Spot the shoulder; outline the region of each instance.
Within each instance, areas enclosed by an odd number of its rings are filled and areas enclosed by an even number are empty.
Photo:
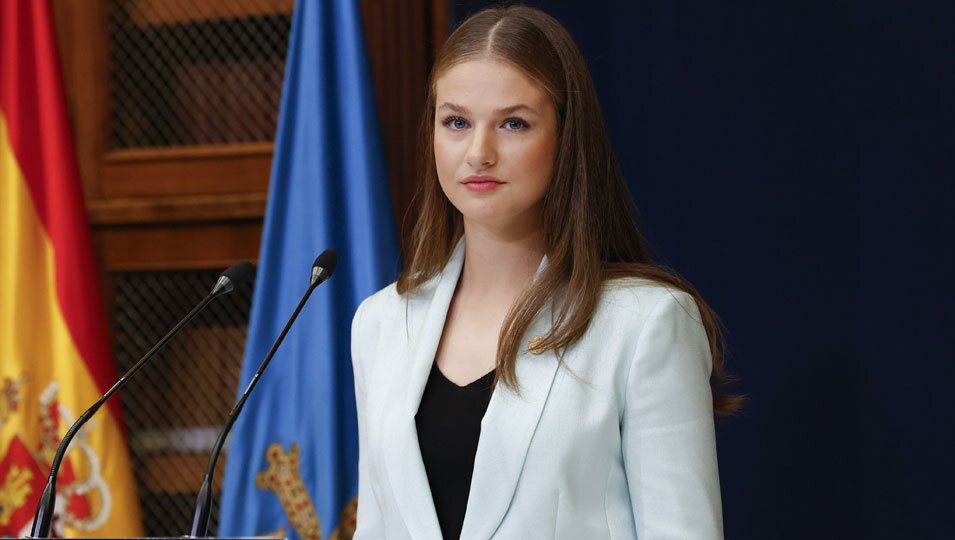
[[[618,278],[605,282],[591,324],[591,329],[601,336],[613,336],[627,343],[627,348],[635,352],[640,343],[646,344],[661,339],[694,340],[705,339],[706,332],[699,307],[694,297],[681,289],[643,278]]]
[[[353,322],[353,331],[368,327],[373,327],[385,322],[403,321],[409,310],[418,308],[423,304],[427,304],[433,295],[439,275],[413,289],[399,294],[397,287],[397,282],[393,282],[371,295],[361,302],[356,311]]]
[[[392,283],[374,293],[362,301],[357,308],[356,315],[365,312],[369,312],[374,313],[379,311],[388,309],[391,307],[400,303],[401,295],[397,292],[396,281]]]
[[[694,299],[691,295],[675,287],[644,278],[629,277],[607,280],[603,285],[587,330],[579,343],[584,350],[597,350],[608,352],[603,357],[632,358],[649,327],[673,327],[676,323],[689,322],[699,323],[700,319],[698,308]]]
[[[629,388],[652,380],[657,388],[669,387],[675,392],[690,383],[699,385],[700,393],[709,399],[709,378],[713,367],[709,340],[699,307],[693,295],[678,288],[641,279],[626,278],[606,283],[601,306],[603,310],[603,325],[628,336],[628,344],[631,348],[629,374],[626,378]]]
[[[391,319],[402,304],[402,297],[397,291],[396,283],[393,282],[365,299],[360,303],[354,315],[352,325],[352,333],[353,339],[367,337],[368,332],[376,332],[382,322]]]
[[[644,321],[661,313],[675,308],[684,311],[698,319],[698,307],[693,297],[685,291],[644,278],[628,277],[608,280],[604,283],[596,315],[601,318],[608,317],[626,320],[637,320]]]

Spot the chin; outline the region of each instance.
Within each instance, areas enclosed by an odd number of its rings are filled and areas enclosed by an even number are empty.
[[[465,222],[468,223],[489,227],[498,227],[508,222],[507,217],[485,212],[462,212]]]
[[[465,221],[479,226],[501,230],[509,228],[523,229],[522,223],[528,220],[536,220],[533,216],[535,204],[522,205],[516,204],[512,197],[498,197],[502,194],[490,194],[476,195],[469,193],[465,193],[450,199],[451,203],[462,215]]]
[[[484,212],[462,212],[466,224],[476,225],[482,228],[490,229],[500,231],[516,231],[526,229],[525,217],[520,213],[506,212]]]

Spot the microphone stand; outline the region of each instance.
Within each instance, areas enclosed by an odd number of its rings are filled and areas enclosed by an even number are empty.
[[[214,445],[198,494],[190,538],[207,537],[212,507],[212,485],[216,464],[225,441],[251,393],[274,356],[294,322],[317,286],[329,278],[337,265],[337,256],[333,250],[327,250],[318,257],[313,265],[310,284],[287,322],[231,411],[224,427]]]
[[[39,500],[30,536],[34,538],[48,538],[55,509],[55,491],[57,475],[68,446],[78,432],[109,398],[121,388],[178,333],[188,323],[214,299],[222,294],[226,294],[234,290],[233,281],[243,280],[251,274],[252,264],[245,262],[230,267],[220,278],[210,293],[197,305],[139,360],[96,402],[85,411],[74,423],[63,437],[58,447],[51,465],[51,471],[45,488]],[[231,273],[238,266],[243,264],[248,266]]]

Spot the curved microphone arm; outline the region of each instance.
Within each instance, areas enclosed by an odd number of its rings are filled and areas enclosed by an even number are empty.
[[[289,330],[314,290],[323,280],[313,279],[288,321],[275,341],[239,399],[231,411],[224,427],[214,445],[204,477],[197,496],[196,508],[190,537],[195,538],[208,536],[209,523],[211,518],[212,500],[212,484],[217,461],[225,441],[243,408],[248,398],[283,341]]]
[[[249,261],[241,261],[227,268],[220,276],[211,291],[181,320],[167,333],[139,360],[98,400],[91,406],[76,420],[63,437],[55,453],[47,483],[38,503],[30,536],[34,538],[45,538],[49,536],[56,503],[55,491],[57,474],[70,443],[79,431],[110,397],[120,389],[177,334],[216,297],[232,292],[236,287],[250,279],[254,273],[254,267]]]
[[[73,424],[61,440],[51,465],[51,471],[46,485],[38,504],[31,533],[31,538],[48,538],[55,509],[55,497],[56,477],[66,452],[70,443],[78,432],[112,395],[120,389],[150,360],[187,324],[215,298],[220,295],[231,291],[231,287],[227,290],[217,286],[174,327],[139,360],[96,402],[83,413]]]

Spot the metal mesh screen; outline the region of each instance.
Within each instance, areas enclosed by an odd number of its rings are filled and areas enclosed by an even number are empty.
[[[122,393],[124,413],[141,502],[146,535],[172,537],[190,532],[196,495],[214,442],[235,400],[251,301],[252,285],[247,283],[230,294],[216,299],[128,384]],[[208,292],[218,277],[218,271],[171,271],[167,272],[124,272],[111,274],[115,290],[115,353],[119,373],[127,370]],[[216,499],[211,530],[217,530],[221,476],[227,458],[224,454],[217,466]]]
[[[274,136],[294,0],[220,0],[213,2],[186,0],[111,0],[108,11],[110,46],[109,86],[111,99],[110,149],[239,143],[271,141]]]

